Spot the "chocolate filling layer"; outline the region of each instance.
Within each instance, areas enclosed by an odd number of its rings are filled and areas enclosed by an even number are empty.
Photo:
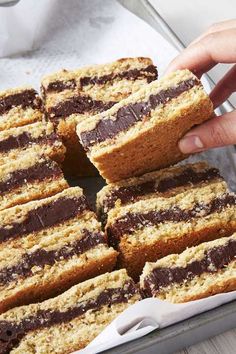
[[[204,273],[214,273],[223,268],[227,266],[230,262],[235,261],[236,255],[236,240],[229,240],[229,242],[224,245],[215,247],[204,252],[204,256],[201,260],[197,260],[190,263],[185,267],[177,267],[169,268],[165,267],[157,268],[153,269],[151,273],[144,279],[145,292],[148,296],[152,296],[162,288],[171,285],[175,283],[180,284],[186,281],[191,281],[194,277],[199,276]]]
[[[6,113],[14,107],[16,106],[20,106],[24,109],[30,107],[34,109],[41,109],[41,101],[36,91],[32,89],[28,90],[26,90],[22,92],[17,93],[6,96],[0,99],[0,114],[2,114]]]
[[[49,135],[44,135],[44,134],[38,137],[32,137],[30,133],[24,132],[23,133],[16,136],[9,136],[7,139],[0,141],[0,151],[1,153],[5,153],[11,150],[22,148],[32,144],[43,144],[48,143],[52,145],[54,142],[58,140],[58,137],[56,133],[52,133]]]
[[[119,188],[112,191],[111,192],[104,201],[103,208],[109,210],[115,206],[115,202],[119,199],[123,205],[124,204],[136,201],[140,197],[144,196],[148,194],[157,193],[162,193],[166,192],[171,189],[183,186],[185,186],[207,181],[220,177],[218,169],[212,168],[202,171],[196,171],[191,168],[187,168],[178,175],[172,177],[168,177],[164,178],[159,181],[154,180],[145,182],[138,185],[133,185]]]
[[[95,144],[100,143],[108,139],[112,139],[119,133],[127,130],[137,122],[142,121],[144,117],[150,116],[152,110],[154,110],[157,106],[161,104],[165,104],[172,99],[177,97],[184,92],[189,90],[193,87],[201,83],[196,79],[191,79],[181,82],[175,87],[172,87],[165,90],[162,90],[156,94],[150,96],[147,102],[143,102],[133,103],[128,105],[121,108],[117,111],[116,116],[108,119],[103,119],[99,121],[94,129],[89,131],[85,131],[81,133],[81,141],[85,149],[88,149]]]
[[[0,227],[0,242],[6,241],[10,239],[20,237],[20,236],[34,232],[37,232],[43,229],[54,226],[72,218],[86,210],[89,209],[86,198],[83,196],[79,197],[62,197],[47,204],[38,207],[29,211],[26,217],[23,221],[19,223],[15,222],[5,227]]]
[[[5,285],[13,281],[16,281],[19,277],[23,278],[33,275],[32,271],[32,267],[37,267],[44,268],[45,265],[52,266],[57,262],[71,258],[75,255],[79,255],[93,248],[99,244],[105,243],[105,239],[103,234],[97,232],[97,233],[86,230],[83,230],[82,233],[83,234],[82,238],[75,241],[55,250],[48,251],[44,249],[39,249],[31,253],[23,255],[22,259],[15,265],[4,268],[0,270],[0,284]]]
[[[83,86],[99,84],[100,85],[117,79],[120,80],[125,79],[130,80],[147,79],[148,84],[154,80],[156,80],[158,75],[156,67],[153,65],[149,65],[148,67],[139,69],[136,68],[121,72],[117,73],[113,73],[101,76],[85,77],[81,78],[80,80],[80,84],[83,88]]]
[[[44,161],[45,162],[38,163],[25,169],[16,170],[9,174],[8,179],[4,181],[0,182],[0,193],[5,193],[10,191],[15,188],[17,188],[27,183],[34,181],[42,181],[49,178],[56,178],[60,176],[63,177],[62,171],[57,164],[52,162]]]
[[[60,92],[67,89],[74,89],[76,87],[76,83],[75,79],[69,79],[71,80],[64,81],[56,80],[58,81],[50,82],[48,85],[46,89],[45,91],[44,89],[44,93],[51,92]]]
[[[123,217],[115,221],[107,230],[109,237],[109,241],[112,246],[117,247],[120,239],[124,234],[130,234],[134,233],[136,229],[139,229],[145,227],[158,225],[159,223],[168,222],[187,222],[194,218],[201,218],[211,214],[211,213],[218,212],[222,211],[224,208],[232,206],[236,204],[236,196],[227,194],[224,195],[224,196],[216,198],[207,204],[201,203],[196,203],[192,209],[182,210],[177,206],[170,209],[162,210],[158,211],[152,210],[146,213],[128,213]]]
[[[138,292],[133,281],[127,281],[122,288],[109,288],[100,293],[97,298],[77,303],[72,307],[62,311],[53,308],[46,310],[38,310],[36,314],[25,317],[18,323],[11,321],[0,321],[0,354],[9,354],[10,351],[19,344],[21,340],[29,331],[33,331],[44,328],[63,323],[67,323],[78,317],[82,316],[89,310],[97,311],[104,306],[110,306],[121,303],[128,303],[126,302]]]
[[[96,113],[104,111],[112,107],[116,102],[105,102],[98,100],[93,100],[91,97],[87,96],[79,96],[79,95],[70,98],[66,100],[59,103],[53,107],[50,107],[47,114],[49,119],[53,121],[59,120],[59,119],[68,117],[72,114],[80,114],[89,113],[96,114]]]

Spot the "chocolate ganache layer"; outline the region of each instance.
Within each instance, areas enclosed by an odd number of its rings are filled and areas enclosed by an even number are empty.
[[[0,284],[5,285],[13,281],[17,281],[18,277],[23,278],[34,275],[31,268],[36,266],[42,268],[47,265],[48,266],[52,266],[56,263],[70,258],[75,255],[79,255],[97,246],[98,244],[105,243],[105,238],[103,234],[90,231],[86,229],[82,231],[82,237],[74,242],[64,245],[63,247],[52,250],[39,249],[33,252],[24,254],[17,264],[0,269]]]
[[[98,84],[98,85],[105,84],[108,82],[118,79],[119,80],[125,79],[130,80],[147,79],[148,84],[149,83],[157,79],[158,75],[156,67],[154,65],[150,65],[145,68],[137,69],[138,68],[128,70],[123,72],[113,73],[101,76],[95,76],[91,77],[87,76],[80,79],[80,83],[81,87],[89,85],[93,85]]]
[[[153,269],[151,273],[144,279],[145,294],[149,296],[153,296],[155,292],[157,292],[163,288],[167,287],[175,283],[180,284],[186,281],[191,281],[195,277],[202,275],[204,273],[214,273],[226,267],[230,262],[235,261],[236,253],[236,240],[229,240],[225,245],[217,246],[210,249],[204,252],[204,256],[202,259],[194,261],[188,264],[184,267],[175,267],[171,268],[163,267]]]
[[[54,226],[72,218],[80,214],[84,211],[89,209],[85,195],[80,197],[62,197],[47,204],[45,204],[29,211],[23,221],[19,223],[15,222],[5,227],[0,227],[0,242],[3,242],[13,238],[16,238],[29,233],[33,232],[37,232],[43,229]]]
[[[25,169],[21,169],[13,171],[9,174],[7,179],[3,181],[0,181],[0,193],[5,193],[10,191],[15,188],[19,187],[27,183],[34,181],[42,181],[49,178],[56,178],[62,176],[62,172],[58,165],[51,162],[44,161],[44,162],[36,164]]]
[[[20,106],[24,109],[30,107],[34,109],[41,109],[41,101],[36,91],[32,89],[17,93],[8,95],[4,97],[0,98],[0,114],[2,114],[6,113],[14,107],[16,106]]]
[[[236,195],[225,194],[225,195],[216,198],[207,204],[201,203],[196,203],[192,209],[188,209],[182,210],[178,206],[163,210],[156,211],[152,210],[146,213],[128,213],[121,218],[116,220],[112,225],[107,228],[107,232],[109,236],[109,242],[113,247],[117,247],[120,239],[124,234],[130,234],[134,233],[136,229],[139,229],[145,227],[158,225],[159,223],[168,222],[187,222],[194,218],[202,218],[215,212],[219,212],[228,207],[232,206],[236,204]]]
[[[44,134],[35,138],[36,137],[32,137],[32,135],[26,132],[23,132],[23,133],[16,136],[10,136],[6,139],[0,141],[0,153],[5,153],[11,150],[22,148],[23,148],[32,144],[38,144],[42,145],[43,144],[48,143],[52,145],[55,141],[59,140],[59,139],[56,133],[52,133],[48,135],[44,135]]]
[[[109,210],[115,206],[115,202],[119,199],[123,205],[124,204],[136,201],[140,197],[144,196],[148,194],[157,193],[163,193],[168,191],[171,189],[191,184],[196,184],[214,179],[220,177],[218,169],[212,168],[202,171],[196,171],[192,168],[188,168],[177,175],[170,177],[166,177],[157,182],[156,180],[147,181],[141,184],[121,187],[112,191],[104,200],[103,207]]]
[[[138,292],[133,281],[127,281],[122,288],[109,288],[100,293],[96,298],[91,298],[82,302],[78,302],[72,307],[68,308],[64,311],[57,310],[55,307],[47,310],[38,310],[35,314],[24,317],[20,322],[6,321],[0,321],[0,354],[9,354],[10,351],[19,344],[21,340],[28,332],[56,325],[63,323],[67,323],[78,317],[82,316],[89,310],[97,311],[104,306],[109,306],[121,303],[128,303],[126,302]]]
[[[179,83],[177,86],[166,89],[161,91],[154,95],[150,95],[148,101],[144,102],[133,103],[126,106],[120,108],[117,112],[115,117],[110,119],[103,119],[99,121],[94,129],[89,131],[85,131],[81,133],[81,140],[84,148],[88,150],[92,146],[96,144],[115,137],[119,133],[127,130],[134,125],[137,121],[142,121],[144,117],[150,116],[152,110],[153,110],[159,105],[168,103],[172,99],[177,97],[184,92],[189,90],[193,87],[201,83],[196,79],[190,79]]]
[[[47,114],[49,119],[53,121],[53,120],[57,121],[59,119],[68,117],[73,114],[79,114],[90,113],[95,114],[106,110],[112,107],[116,102],[106,102],[92,99],[90,96],[86,96],[78,95],[79,96],[74,96],[63,101],[54,106],[49,108]]]

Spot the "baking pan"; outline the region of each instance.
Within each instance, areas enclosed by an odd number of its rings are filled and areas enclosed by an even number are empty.
[[[236,301],[224,305],[163,329],[155,331],[137,340],[127,343],[106,351],[103,353],[120,354],[152,354],[156,353],[165,354],[172,353],[185,347],[190,346],[211,337],[236,327]],[[120,3],[150,24],[167,39],[173,43],[177,49],[182,49],[183,45],[171,29],[151,5],[147,0],[119,0]],[[94,207],[95,203],[94,195],[106,184],[100,177],[91,178],[71,180],[72,185],[79,184],[84,190],[89,199],[91,205]],[[234,147],[222,149],[222,157],[219,159],[220,152],[215,155],[217,160],[216,166],[223,172],[228,168],[224,166],[226,157],[228,164],[234,172],[234,180],[236,180],[236,163]],[[228,112],[233,109],[232,105],[227,101],[221,108],[221,112]],[[205,154],[199,159],[206,158],[213,164],[214,158],[214,153],[210,152]],[[235,191],[234,183],[229,186]],[[211,84],[215,84],[209,77],[207,77]]]

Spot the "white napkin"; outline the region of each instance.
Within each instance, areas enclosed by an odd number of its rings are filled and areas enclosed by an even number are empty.
[[[216,295],[203,299],[181,304],[172,304],[168,302],[152,298],[145,299],[135,304],[130,307],[120,315],[99,335],[84,349],[73,353],[74,354],[93,354],[98,353],[116,346],[133,340],[141,337],[159,328],[163,328],[191,317],[195,315],[209,310],[236,299],[236,291],[234,291],[229,293]]]

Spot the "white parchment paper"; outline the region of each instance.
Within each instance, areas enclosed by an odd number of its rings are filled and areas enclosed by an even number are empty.
[[[11,8],[0,8],[0,90],[5,88],[30,84],[39,89],[40,80],[43,75],[65,68],[70,69],[77,68],[83,65],[108,62],[121,57],[136,56],[150,56],[157,66],[160,76],[171,59],[178,53],[168,42],[144,22],[123,8],[114,0],[21,0],[17,5]],[[236,298],[236,292],[233,292],[186,304],[174,305],[154,299],[146,299],[131,307],[121,315],[110,325],[85,349],[81,353],[96,353],[114,346],[142,336],[155,329],[164,327],[220,305]],[[206,159],[219,168],[233,190],[236,190],[235,156],[233,148],[218,149],[192,157],[191,161]]]

